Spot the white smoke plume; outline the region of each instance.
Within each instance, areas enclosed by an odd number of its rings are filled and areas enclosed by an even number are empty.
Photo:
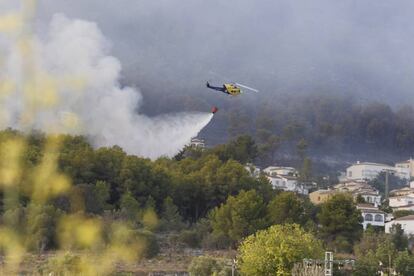
[[[48,132],[59,132],[88,135],[95,146],[106,146],[119,145],[128,153],[151,158],[174,155],[181,149],[209,123],[213,116],[211,113],[180,113],[151,118],[139,113],[139,106],[142,100],[141,95],[138,90],[128,87],[121,87],[119,83],[121,64],[115,57],[109,55],[109,44],[95,23],[79,20],[72,20],[60,14],[53,17],[46,37],[33,39],[34,50],[32,54],[34,67],[31,71],[23,66],[28,61],[14,41],[6,43],[0,37],[0,51],[6,54],[6,61],[1,65],[0,80],[10,80],[14,83],[21,83],[29,72],[35,75],[33,87],[29,87],[37,93],[28,97],[25,87],[16,85],[11,93],[0,95],[1,120],[0,127],[11,127],[23,130],[38,129]],[[32,117],[29,129],[28,129],[24,119],[29,108],[37,111],[30,113]],[[68,128],[68,121],[79,121],[77,128]]]

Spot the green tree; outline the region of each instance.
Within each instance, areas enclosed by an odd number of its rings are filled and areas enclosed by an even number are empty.
[[[372,251],[368,251],[367,254],[358,258],[355,265],[355,268],[352,275],[357,276],[373,276],[378,275],[378,271],[380,271],[380,267],[377,259],[375,255]]]
[[[19,205],[13,208],[6,209],[2,215],[1,219],[2,223],[3,223],[12,229],[17,233],[21,234],[25,234],[23,232],[25,223],[26,213],[26,208],[21,205]]]
[[[254,179],[254,181],[253,186],[249,185],[246,185],[249,187],[245,188],[246,190],[251,189],[255,189],[258,194],[262,197],[265,203],[268,203],[276,196],[277,192],[275,189],[273,189],[272,185],[268,178],[263,174],[261,174],[258,178]]]
[[[403,251],[398,253],[395,259],[395,269],[397,273],[400,273],[397,275],[406,276],[410,276],[414,274],[414,256],[407,251]]]
[[[107,183],[103,181],[97,181],[93,190],[94,193],[96,198],[97,209],[98,209],[100,213],[109,207],[107,203],[110,197],[110,185]]]
[[[153,208],[155,209],[161,207],[163,201],[170,191],[170,179],[158,163],[156,167],[150,160],[137,157],[138,156],[127,156],[122,160],[119,176],[120,185],[118,188],[122,192],[129,191],[139,202],[146,203],[149,197],[151,197],[154,204]]]
[[[26,209],[26,223],[25,227],[26,231],[27,243],[28,248],[34,251],[39,252],[43,252],[46,250],[56,247],[57,243],[55,235],[56,233],[56,226],[60,217],[61,217],[62,213],[53,206],[49,205],[38,205],[30,204]]]
[[[102,214],[104,210],[110,207],[110,206],[107,202],[110,196],[110,185],[103,181],[97,181],[96,185],[88,184],[81,184],[76,186],[74,190],[75,190],[81,195],[84,200],[83,205],[86,213]],[[78,200],[78,206],[80,203]]]
[[[363,198],[359,193],[356,198],[356,202],[357,204],[366,203],[365,198],[364,200],[364,196]]]
[[[131,193],[127,192],[122,196],[121,201],[120,208],[121,206],[121,211],[128,219],[132,220],[136,220],[138,217],[140,209],[140,205],[138,201],[133,197]]]
[[[188,270],[190,274],[190,276],[210,276],[214,275],[221,276],[229,276],[231,275],[229,270],[230,270],[223,260],[220,260],[212,257],[206,256],[199,256],[201,257],[197,257],[193,258],[188,268]]]
[[[367,228],[359,242],[354,246],[354,252],[358,259],[366,255],[371,251],[372,252],[376,252],[378,247],[379,243],[386,239],[386,234],[382,232],[378,233],[372,228]]]
[[[62,135],[62,145],[60,149],[59,164],[60,169],[66,174],[69,175],[74,184],[91,183],[95,183],[98,176],[94,167],[98,161],[95,157],[95,153],[93,148],[88,142],[86,137],[78,136]]]
[[[356,270],[356,275],[377,275],[372,273],[381,270],[386,272],[394,267],[395,259],[397,255],[397,251],[394,244],[392,240],[392,235],[386,234],[382,232],[377,232],[373,229],[367,229],[364,233],[359,243],[355,244],[354,250],[356,257],[357,261]]]
[[[216,154],[222,161],[226,161],[230,159],[236,160],[242,164],[246,164],[248,162],[252,162],[257,157],[258,153],[257,146],[255,142],[250,136],[246,135],[242,135],[231,141],[226,145],[221,145],[216,147],[212,149],[212,153]]]
[[[171,197],[167,197],[164,201],[163,208],[161,224],[161,228],[165,229],[166,230],[170,230],[177,231],[183,228],[184,224],[183,223],[182,218],[179,213],[178,210],[177,206],[173,203],[173,201]]]
[[[223,235],[231,241],[233,246],[243,238],[257,231],[257,230],[265,228],[268,224],[265,218],[266,216],[266,207],[261,197],[257,195],[256,191],[252,190],[247,192],[243,191],[236,197],[230,196],[226,202],[219,207],[215,208],[210,214],[210,219],[213,230],[213,234],[219,235]]]
[[[150,195],[147,199],[145,203],[145,207],[146,209],[150,209],[155,210],[156,208],[156,203],[153,197]]]
[[[259,231],[254,235],[247,237],[241,244],[238,250],[238,254],[239,268],[242,275],[256,276],[267,275],[291,275],[291,271],[295,263],[300,262],[305,258],[320,258],[324,252],[320,241],[316,239],[313,235],[306,232],[297,224],[286,224],[284,225],[275,225],[265,230]]]
[[[9,209],[2,215],[2,222],[10,228],[14,232],[25,238],[24,242],[29,250],[39,253],[55,248],[57,244],[55,235],[56,231],[56,226],[62,214],[62,212],[51,205],[43,205],[30,203],[28,206],[24,207],[20,205],[13,209]]]
[[[94,181],[90,181],[90,183],[94,183],[97,181],[104,181],[110,185],[110,197],[109,204],[118,204],[120,198],[124,191],[120,190],[121,186],[121,170],[124,158],[125,158],[126,154],[119,146],[115,146],[110,148],[101,148],[95,151],[95,152],[92,164],[93,164],[93,173],[96,177]]]
[[[171,195],[180,212],[184,219],[193,222],[204,216],[212,209],[225,202],[230,195],[235,196],[242,190],[248,190],[255,189],[259,195],[263,195],[266,202],[271,199],[274,193],[269,181],[264,176],[258,179],[251,177],[248,171],[238,162],[234,160],[222,161],[214,153],[208,153],[201,158],[196,160],[187,158],[173,164],[169,164],[168,173],[171,180],[171,185],[173,192]]]
[[[341,193],[334,196],[325,203],[321,205],[321,210],[317,216],[321,226],[320,232],[323,238],[337,251],[345,251],[350,252],[354,243],[361,237],[362,231],[362,224],[361,226],[362,218],[361,213],[357,210],[352,197],[349,195]]]
[[[303,225],[308,219],[305,213],[304,205],[302,200],[294,193],[290,192],[282,192],[275,197],[268,205],[268,211],[269,219],[270,223],[274,224],[295,223]]]
[[[393,267],[394,258],[396,257],[397,253],[395,246],[392,241],[391,237],[387,234],[386,238],[381,241],[378,245],[377,249],[375,253],[378,260],[382,263],[384,267],[389,268]]]
[[[395,247],[398,251],[405,251],[408,247],[408,239],[406,235],[405,236],[404,231],[402,228],[400,224],[394,224],[391,228],[390,230],[391,236],[392,241]]]
[[[27,142],[28,146],[24,155],[23,156],[25,165],[29,167],[37,164],[40,162],[42,155],[42,150],[44,146],[46,139],[45,134],[35,131],[31,133],[30,133],[27,138]],[[76,181],[73,178],[72,181]]]

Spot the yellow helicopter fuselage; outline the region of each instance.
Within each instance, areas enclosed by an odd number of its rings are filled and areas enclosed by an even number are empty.
[[[227,93],[233,96],[241,94],[241,89],[237,86],[233,84],[226,84],[222,85],[224,86]]]

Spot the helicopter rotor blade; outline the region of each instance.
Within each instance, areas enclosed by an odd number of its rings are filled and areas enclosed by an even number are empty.
[[[235,82],[236,85],[249,90],[257,93],[259,92],[259,90],[252,88],[242,84],[236,83]]]

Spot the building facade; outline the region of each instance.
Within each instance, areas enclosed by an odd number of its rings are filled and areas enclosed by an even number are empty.
[[[395,167],[399,170],[401,170],[405,175],[406,173],[406,179],[412,179],[410,178],[414,176],[414,161],[411,157],[409,160],[399,162],[395,164]]]
[[[292,167],[285,167],[275,166],[271,166],[264,169],[263,172],[270,176],[281,176],[279,175],[288,176],[298,176],[298,173],[296,169]]]
[[[406,206],[414,204],[414,194],[408,194],[410,195],[398,196],[390,197],[389,200],[389,205],[391,208],[400,207]]]
[[[277,175],[275,176],[267,176],[267,177],[271,183],[273,188],[285,191],[289,191],[294,192],[305,195],[307,195],[309,192],[308,188],[305,185],[298,182],[297,177],[291,176],[287,176]]]
[[[358,204],[356,209],[360,210],[363,221],[362,223],[364,231],[369,225],[370,225],[378,227],[384,227],[385,225],[385,216],[386,216],[385,212],[379,210],[378,208],[371,204]]]
[[[390,233],[392,227],[397,224],[400,224],[402,229],[403,230],[405,235],[413,235],[414,233],[414,215],[408,215],[410,216],[401,217],[388,222],[385,225],[385,231],[386,233]]]
[[[264,169],[263,171],[271,183],[274,189],[279,189],[285,191],[289,191],[294,192],[305,195],[309,194],[309,190],[308,186],[298,181],[298,174],[297,169],[290,167],[271,166]]]
[[[347,168],[346,173],[347,179],[352,180],[372,180],[376,178],[380,173],[386,170],[396,173],[396,171],[395,167],[394,167],[384,164],[365,162],[359,162],[358,160],[358,162]]]
[[[410,187],[404,187],[400,189],[396,189],[389,192],[390,196],[406,196],[412,194],[414,194],[414,188],[412,187],[410,182]]]
[[[366,203],[372,204],[376,206],[380,206],[381,204],[382,197],[379,193],[379,191],[375,191],[377,190],[373,191],[355,191],[353,194],[354,199],[356,200],[357,197],[360,196],[364,199]]]
[[[312,203],[316,205],[318,205],[324,203],[330,199],[334,195],[338,193],[337,191],[329,189],[330,190],[318,190],[313,192],[309,194],[309,198]]]

